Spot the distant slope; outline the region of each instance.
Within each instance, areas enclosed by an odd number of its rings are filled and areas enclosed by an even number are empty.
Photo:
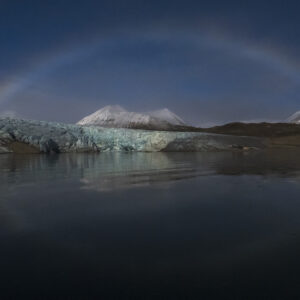
[[[268,141],[268,147],[274,148],[300,148],[300,124],[288,123],[230,123],[222,126],[218,126],[210,128],[206,128],[198,129],[200,131],[210,133],[222,134],[240,136],[244,136],[265,138],[266,141]]]
[[[299,135],[300,139],[300,125],[296,124],[288,123],[242,123],[236,122],[234,123],[229,123],[222,126],[217,126],[209,128],[203,128],[198,130],[211,133],[245,136],[268,137],[279,137]]]
[[[178,116],[169,110],[165,108],[165,109],[155,111],[147,113],[142,113],[130,112],[118,105],[114,105],[112,106],[106,106],[90,115],[87,116],[81,120],[77,123],[78,125],[91,126],[98,126],[114,128],[130,128],[141,129],[164,130],[170,130],[174,129],[178,126],[186,126],[183,120]]]

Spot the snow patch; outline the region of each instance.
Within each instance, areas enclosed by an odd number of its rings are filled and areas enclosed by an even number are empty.
[[[287,122],[291,123],[300,124],[300,111],[297,111],[297,112],[290,116],[287,120]]]

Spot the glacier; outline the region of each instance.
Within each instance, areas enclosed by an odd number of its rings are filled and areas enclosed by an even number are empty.
[[[203,151],[261,148],[266,146],[263,139],[251,137],[244,137],[197,132],[185,132],[155,131],[117,128],[89,127],[77,125],[52,122],[7,118],[0,118],[0,153],[18,152],[22,152],[24,147],[30,147],[29,150],[33,150],[44,153],[83,152],[131,151],[151,152],[164,151]]]

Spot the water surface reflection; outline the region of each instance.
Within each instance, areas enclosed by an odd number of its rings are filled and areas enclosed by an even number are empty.
[[[117,153],[83,154],[41,155],[4,155],[0,156],[1,181],[5,186],[8,181],[18,184],[43,182],[51,180],[79,179],[82,188],[100,191],[107,191],[153,185],[154,184],[167,185],[177,181],[200,176],[217,175],[248,175],[279,176],[297,179],[300,174],[300,151],[292,150],[285,151],[281,150],[271,150],[267,151],[255,151],[239,153],[224,152],[202,153]]]
[[[268,151],[233,153],[226,152],[206,153],[118,153],[43,155],[0,155],[0,237],[2,242],[0,249],[0,299],[223,299],[298,299],[300,295],[299,283],[300,279],[300,224],[299,220],[300,210],[300,153],[294,150],[284,151]]]

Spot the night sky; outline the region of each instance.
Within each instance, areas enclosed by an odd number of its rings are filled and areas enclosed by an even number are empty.
[[[300,1],[281,1],[272,0],[232,1],[201,1],[153,0],[145,1],[117,0],[93,1],[45,0],[29,1],[0,0],[0,114],[40,120],[74,122],[106,105],[118,104],[131,111],[145,111],[167,107],[193,125],[205,126],[233,121],[272,121],[283,120],[300,108]]]

